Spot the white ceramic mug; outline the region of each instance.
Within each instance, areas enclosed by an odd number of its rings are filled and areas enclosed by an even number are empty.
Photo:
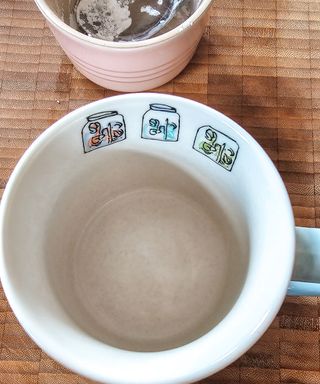
[[[147,90],[164,84],[174,78],[184,69],[191,59],[202,36],[207,21],[212,0],[203,0],[194,13],[183,23],[171,30],[161,35],[143,41],[129,42],[114,42],[106,41],[85,35],[68,25],[63,19],[67,17],[70,7],[75,4],[76,0],[35,0],[38,7],[46,19],[51,30],[64,51],[77,69],[90,80],[104,87],[119,91],[133,92]]]
[[[292,294],[320,294],[316,252],[319,248],[319,234],[317,229],[295,229],[291,205],[284,185],[272,162],[253,138],[233,121],[209,107],[182,98],[160,94],[134,94],[112,97],[87,105],[67,115],[44,132],[23,155],[8,182],[1,205],[0,228],[0,270],[2,284],[12,309],[26,331],[45,352],[73,371],[102,383],[145,384],[191,383],[210,375],[227,366],[252,346],[267,329],[276,315],[288,291]],[[290,282],[294,267],[296,238],[298,243],[295,273],[296,281]]]

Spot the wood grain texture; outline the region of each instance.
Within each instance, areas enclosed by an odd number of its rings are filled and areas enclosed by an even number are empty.
[[[289,192],[297,225],[320,227],[320,0],[215,0],[207,27],[196,54],[186,69],[177,78],[153,91],[179,95],[205,103],[228,115],[239,123],[258,140],[270,156],[279,170]],[[32,0],[0,0],[0,197],[15,165],[25,150],[44,129],[70,111],[91,101],[118,94],[93,84],[78,73],[60,49]],[[319,298],[287,298],[272,325],[261,339],[243,356],[228,368],[200,382],[204,384],[280,384],[285,383],[320,384]],[[0,384],[88,384],[93,382],[76,375],[56,363],[35,345],[25,333],[14,316],[0,288]]]

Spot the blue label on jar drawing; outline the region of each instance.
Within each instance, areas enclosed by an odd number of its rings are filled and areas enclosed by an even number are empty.
[[[233,139],[208,125],[199,128],[196,135],[193,146],[194,149],[212,160],[230,172],[236,160],[239,149],[238,143]]]
[[[150,104],[150,109],[143,115],[142,124],[141,137],[145,139],[157,140],[162,141],[178,141],[179,136],[180,122],[180,116],[174,108],[165,104],[153,103],[155,104]]]
[[[124,117],[116,111],[105,111],[93,114],[87,117],[87,122],[82,130],[82,139],[84,152],[86,153],[102,147],[110,145],[123,140],[126,138],[126,128],[125,124]]]

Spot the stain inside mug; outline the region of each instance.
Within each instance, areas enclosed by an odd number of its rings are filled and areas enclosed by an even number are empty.
[[[84,331],[100,341],[122,349],[138,351],[158,351],[178,347],[194,340],[208,332],[224,318],[236,301],[243,285],[247,269],[248,246],[243,226],[236,222],[205,189],[188,174],[176,166],[162,159],[135,152],[113,152],[111,156],[106,155],[101,172],[92,172],[92,165],[74,178],[54,205],[47,238],[48,275],[66,312]]]
[[[161,19],[162,14],[166,12],[166,2],[170,4],[169,0],[146,0],[144,3],[139,0],[67,0],[63,1],[53,0],[48,0],[48,3],[59,18],[76,30],[87,35],[100,39],[108,41],[134,41],[136,36],[143,33],[143,29],[147,29],[156,22]],[[184,0],[182,5],[178,7],[174,17],[162,28],[154,36],[160,35],[173,29],[188,19],[198,7],[202,0]]]

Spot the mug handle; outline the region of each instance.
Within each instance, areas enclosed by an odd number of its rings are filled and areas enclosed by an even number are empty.
[[[287,294],[291,296],[320,296],[320,229],[312,228],[296,227],[296,246],[295,263],[292,276],[292,279],[289,285]]]

